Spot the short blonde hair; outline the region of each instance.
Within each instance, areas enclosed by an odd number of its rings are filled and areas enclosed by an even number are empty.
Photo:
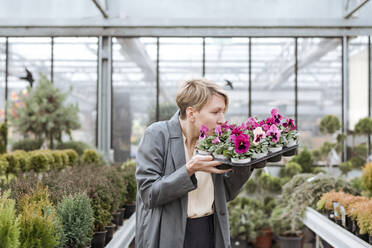
[[[199,112],[205,104],[210,100],[213,95],[219,95],[225,98],[225,112],[227,111],[229,100],[227,95],[222,89],[222,88],[213,82],[204,78],[199,79],[195,79],[189,80],[183,83],[180,89],[178,90],[176,98],[176,102],[180,110],[180,115],[181,119],[186,119],[186,109],[189,107],[193,107]]]

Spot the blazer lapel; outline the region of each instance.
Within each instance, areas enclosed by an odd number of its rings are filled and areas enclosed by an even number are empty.
[[[168,122],[168,125],[170,137],[170,148],[175,169],[176,170],[186,164],[185,153],[184,145],[181,127],[179,121],[179,109]]]

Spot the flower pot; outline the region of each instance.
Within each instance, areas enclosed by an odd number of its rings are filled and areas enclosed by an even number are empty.
[[[281,236],[279,234],[278,239],[280,248],[301,248],[301,244],[302,236],[295,236],[293,237]]]
[[[274,153],[281,151],[283,148],[284,147],[272,147],[268,148],[269,150],[269,152]]]
[[[289,148],[294,146],[297,145],[297,141],[293,141],[289,143],[285,146],[285,147]]]
[[[112,223],[116,225],[115,231],[119,226],[120,224],[120,217],[121,213],[119,212],[115,212],[117,213],[113,213],[112,216],[113,216]]]
[[[248,242],[245,240],[238,238],[232,238],[231,241],[231,248],[248,248],[249,246],[248,247]]]
[[[267,152],[263,152],[265,153],[254,153],[252,156],[252,158],[257,159],[263,158],[263,157],[267,156]]]
[[[107,229],[105,240],[105,245],[109,243],[111,240],[113,236],[114,231],[115,231],[116,226],[117,225],[113,224],[109,226],[106,226],[106,231]]]
[[[351,232],[352,232],[353,225],[352,220],[349,216],[347,216],[345,217],[346,229]]]
[[[257,169],[262,168],[264,168],[266,165],[267,164],[267,160],[264,160],[253,164],[252,167]]]
[[[269,228],[265,228],[267,229],[264,229],[262,234],[256,238],[255,242],[253,243],[253,247],[258,248],[271,248],[272,244],[272,230]]]
[[[216,166],[216,168],[222,170],[226,170],[232,168],[232,166],[228,164],[223,164]]]
[[[231,162],[235,164],[245,164],[250,162],[251,160],[251,158],[241,159],[231,158]]]
[[[297,148],[295,149],[284,152],[283,153],[282,155],[285,156],[293,156],[297,154]]]
[[[131,217],[131,216],[135,211],[135,207],[136,207],[135,203],[130,203],[132,204],[126,204],[125,207],[124,219],[127,219]]]
[[[95,232],[92,239],[91,244],[91,248],[103,248],[105,246],[105,242],[106,234],[107,230],[103,231],[97,232]]]
[[[118,210],[121,214],[119,220],[121,226],[123,224],[124,218],[125,208],[121,208]]]
[[[355,235],[357,236],[361,239],[367,242],[369,242],[369,235],[367,234],[360,234],[360,229],[358,225],[357,224],[356,222],[355,229]]]
[[[202,155],[210,155],[210,152],[199,150],[197,150],[197,154]]]
[[[372,244],[372,236],[370,234],[369,237],[369,244]]]
[[[268,158],[268,162],[278,162],[280,161],[282,156],[279,153],[279,155],[272,157]],[[282,147],[270,147],[269,150],[270,153],[276,153],[282,150]]]
[[[221,154],[213,154],[213,157],[218,160],[228,161],[229,159],[229,158]]]
[[[341,219],[337,219],[335,220],[336,224],[340,225],[342,228],[342,220]]]

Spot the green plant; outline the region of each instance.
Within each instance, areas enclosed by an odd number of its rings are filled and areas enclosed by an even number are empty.
[[[177,105],[170,103],[160,103],[159,108],[159,118],[160,119],[156,120],[156,106],[152,105],[148,112],[148,121],[147,125],[149,126],[150,125],[154,122],[159,121],[169,120],[176,112],[178,109]]]
[[[65,152],[68,157],[68,165],[72,167],[77,165],[78,164],[79,156],[77,152],[75,150],[71,149],[64,149],[66,150],[61,150]]]
[[[20,246],[19,238],[20,234],[19,225],[19,220],[16,215],[15,206],[15,201],[9,198],[10,193],[11,192],[7,191],[0,196],[0,241],[1,247],[6,248],[16,248]]]
[[[4,176],[6,173],[7,169],[9,165],[8,161],[4,158],[1,155],[0,158],[0,176]]]
[[[297,174],[301,173],[302,172],[302,168],[301,167],[298,163],[294,162],[290,162],[285,165],[286,166],[281,168],[279,173],[280,177],[284,177],[291,178]]]
[[[8,131],[6,122],[3,122],[0,126],[0,154],[6,153],[7,149],[6,150],[7,141],[7,137]]]
[[[78,115],[78,106],[73,104],[65,105],[65,101],[68,95],[71,91],[63,93],[48,80],[46,76],[41,74],[40,79],[36,87],[32,88],[28,86],[27,90],[30,94],[20,94],[20,103],[13,103],[11,114],[9,117],[12,124],[18,131],[24,134],[32,133],[35,137],[44,139],[49,142],[49,147],[53,149],[54,145],[54,140],[61,142],[63,133],[67,133],[71,138],[71,131],[80,128],[80,125]]]
[[[40,149],[43,143],[43,139],[40,138],[36,139],[29,139],[25,138],[25,139],[15,142],[12,146],[12,150],[18,150],[31,151]]]
[[[13,153],[5,153],[7,154],[3,154],[3,158],[8,161],[8,166],[6,172],[7,176],[9,174],[18,174],[20,171],[20,165],[16,155]]]
[[[368,162],[362,170],[362,178],[361,178],[364,188],[368,191],[369,195],[372,195],[372,162],[369,163]]]
[[[72,248],[81,248],[89,246],[92,236],[92,229],[94,221],[93,210],[91,206],[90,200],[85,193],[81,193],[73,196],[67,196],[58,204],[57,211],[62,223],[64,233],[66,237],[65,247]]]
[[[127,160],[121,167],[123,171],[124,169],[124,180],[126,181],[127,185],[127,194],[125,198],[126,198],[126,203],[134,203],[136,199],[137,188],[137,184],[135,175],[136,169],[136,164],[135,160]]]
[[[84,152],[84,150],[88,149],[92,149],[92,147],[88,144],[81,141],[68,141],[70,142],[59,143],[56,148],[56,149],[60,150],[71,149],[77,152],[80,157]]]
[[[314,162],[312,153],[305,148],[305,149],[291,159],[290,162],[294,162],[299,164],[302,168],[302,172],[305,173],[311,173],[313,170],[313,164]]]
[[[100,157],[97,151],[92,149],[86,149],[83,154],[81,158],[81,160],[82,164],[93,165],[93,166],[97,166],[101,165],[100,161]]]
[[[31,152],[30,153],[30,170],[32,170],[38,173],[48,171],[50,168],[49,160],[47,155],[44,153],[40,151],[33,151]]]
[[[363,118],[358,121],[355,126],[355,133],[357,134],[370,136],[372,133],[372,119],[369,117],[365,117],[367,118]]]
[[[66,167],[66,162],[63,158],[62,156],[62,152],[58,151],[51,151],[51,153],[54,159],[54,162],[52,164],[53,169],[60,170]]]
[[[117,167],[112,165],[105,169],[107,178],[112,184],[114,186],[115,192],[112,193],[117,194],[112,197],[114,197],[114,201],[111,213],[112,212],[116,211],[119,207],[124,205],[127,200],[126,201],[127,191],[127,183],[125,180],[125,173],[121,169]]]
[[[28,171],[30,166],[28,153],[22,150],[16,150],[12,152],[16,157],[17,161],[18,159],[19,166],[21,171],[24,172]]]
[[[273,230],[274,233],[281,236],[298,236],[301,234],[302,230],[303,224],[301,220],[301,214],[294,211],[291,211],[286,208],[283,207],[279,205],[275,207],[269,220],[270,225]]]
[[[319,125],[319,129],[321,133],[329,134],[333,134],[334,133],[341,128],[341,123],[338,117],[334,115],[327,115],[323,117]]]
[[[368,154],[368,149],[366,145],[367,144],[360,144],[355,146],[354,146],[352,150],[352,153],[350,161],[352,163],[353,167],[358,169],[362,167],[366,162],[366,161]]]
[[[345,162],[344,162],[339,165],[339,169],[340,169],[342,175],[346,175],[353,169],[353,165],[351,161],[350,160]]]
[[[24,195],[20,201],[19,204],[21,216],[20,221],[20,239],[21,247],[48,248],[55,248],[59,243],[63,243],[63,234],[61,226],[56,214],[56,212],[49,200],[48,189],[40,187],[31,195]]]
[[[362,182],[361,178],[356,177],[351,180],[351,184],[355,191],[359,193],[359,194],[365,190],[364,186]]]

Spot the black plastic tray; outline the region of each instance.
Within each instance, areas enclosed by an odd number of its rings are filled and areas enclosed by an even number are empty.
[[[252,168],[261,168],[265,167],[267,162],[277,162],[281,160],[281,156],[292,156],[296,154],[297,152],[298,144],[288,148],[284,148],[280,151],[273,153],[269,152],[268,155],[258,159],[253,159],[249,162],[244,164],[238,164],[234,163],[229,160],[223,160],[214,158],[214,160],[223,162],[223,164],[216,166],[216,168],[221,169],[228,169],[234,167],[248,167],[248,166]]]

